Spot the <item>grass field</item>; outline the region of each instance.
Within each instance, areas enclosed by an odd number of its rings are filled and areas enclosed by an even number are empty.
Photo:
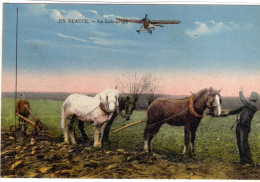
[[[236,145],[235,129],[229,130],[235,121],[236,116],[231,116],[224,118],[210,118],[209,116],[205,116],[202,121],[197,131],[196,137],[195,148],[196,157],[201,158],[207,158],[205,157],[234,162],[239,162],[239,157]],[[62,132],[60,128],[60,110],[62,103],[61,101],[43,100],[30,100],[31,110],[44,124],[48,126],[54,136],[58,138],[62,138]],[[173,156],[180,154],[183,144],[184,138],[184,131],[183,127],[173,127],[165,124],[154,139],[152,148],[154,152],[169,154]],[[142,123],[115,133],[110,133],[111,147],[114,148],[123,148],[129,150],[143,151],[143,134],[146,123]],[[257,112],[252,120],[251,131],[249,139],[253,159],[256,163],[260,163],[260,137],[259,133],[260,129],[260,112]],[[15,121],[14,109],[15,107],[14,99],[6,99],[2,99],[2,106],[1,125],[2,129],[9,129],[11,125],[14,125]],[[134,111],[130,121],[124,121],[123,117],[118,116],[114,122],[111,130],[114,130],[132,122],[146,118],[146,111]],[[93,125],[87,125],[86,130],[89,137],[93,139]]]

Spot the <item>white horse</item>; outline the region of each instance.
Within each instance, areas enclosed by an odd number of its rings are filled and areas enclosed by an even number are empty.
[[[79,120],[86,122],[94,122],[94,147],[101,147],[101,143],[103,135],[104,130],[108,121],[109,121],[112,116],[114,111],[118,108],[118,99],[119,95],[117,89],[106,89],[98,94],[94,97],[90,97],[85,95],[77,94],[73,94],[68,97],[64,102],[62,106],[61,115],[61,125],[63,132],[64,138],[64,142],[69,143],[69,136],[70,134],[72,144],[76,144],[75,136],[74,132],[75,126]]]

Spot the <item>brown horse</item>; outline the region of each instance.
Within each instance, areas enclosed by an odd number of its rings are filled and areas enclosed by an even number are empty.
[[[158,132],[161,126],[166,123],[170,125],[177,126],[184,126],[185,137],[184,138],[185,145],[184,146],[183,153],[184,155],[187,151],[188,146],[191,139],[191,146],[190,151],[194,153],[194,148],[195,134],[198,126],[203,116],[203,113],[206,108],[210,108],[210,113],[214,116],[220,116],[221,112],[221,103],[220,90],[218,91],[213,90],[212,87],[209,89],[204,89],[195,94],[193,93],[191,97],[178,100],[169,100],[160,98],[155,100],[149,107],[147,111],[147,121],[145,130],[144,135],[145,142],[144,143],[144,148],[145,152],[151,153],[151,142]]]

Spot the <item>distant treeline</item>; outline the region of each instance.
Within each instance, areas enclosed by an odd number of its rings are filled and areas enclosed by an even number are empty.
[[[38,100],[52,100],[63,101],[72,93],[67,93],[59,92],[61,93],[55,92],[51,93],[43,92],[26,92],[26,95],[27,99]],[[243,105],[241,103],[239,98],[237,97],[222,97],[222,108],[225,109],[235,109]],[[137,102],[137,104],[136,108],[140,110],[143,109],[147,109],[148,105],[147,96],[148,95],[144,94],[143,95],[142,94]],[[189,96],[181,95],[157,95],[157,98],[177,99],[179,99],[187,97]],[[2,92],[2,98],[13,98],[15,97],[15,93],[11,92]],[[258,101],[257,103],[258,111],[260,108],[260,101]],[[17,93],[17,97],[19,98],[21,93]],[[93,94],[88,94],[86,95],[92,96],[96,95],[92,93]]]

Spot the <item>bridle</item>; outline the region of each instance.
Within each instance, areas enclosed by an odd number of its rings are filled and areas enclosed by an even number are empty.
[[[106,102],[104,103],[101,101],[99,105],[100,109],[106,114],[108,115],[114,112],[113,110],[112,112],[107,109],[110,103],[114,101],[112,101],[108,102],[108,96],[106,96]],[[116,98],[115,107],[117,107],[117,100]]]
[[[209,102],[209,98],[214,96],[210,95],[209,95],[207,99],[207,103],[206,105],[209,110],[210,108],[211,113],[213,109],[214,111],[214,108],[216,108],[220,106],[221,106],[221,97],[217,94],[216,94],[212,102]],[[194,110],[196,109],[202,111],[204,110],[201,109],[193,103],[193,96],[194,95],[190,96],[188,104],[188,109],[191,114],[196,117],[200,118],[203,116],[199,114]],[[220,103],[218,105],[215,101],[214,103],[216,95],[218,95],[220,99]]]
[[[104,113],[108,115],[108,114],[113,113],[107,110],[105,105],[101,102],[100,102],[99,106],[100,108]]]
[[[221,106],[222,101],[220,96],[221,95],[216,94],[212,102],[209,102],[209,98],[208,97],[207,104],[207,108],[210,109],[211,112],[216,108],[220,106]],[[218,95],[219,97],[219,101],[220,99],[219,103],[216,103],[215,101],[215,97]],[[213,97],[211,94],[209,97]]]
[[[213,106],[214,100],[213,102],[209,102],[209,104],[207,101],[207,106],[210,110],[210,108],[214,108],[220,106],[221,106],[221,101],[222,103],[221,98],[217,93],[216,96],[214,98],[218,95],[220,99],[220,103],[218,104],[214,104]]]

